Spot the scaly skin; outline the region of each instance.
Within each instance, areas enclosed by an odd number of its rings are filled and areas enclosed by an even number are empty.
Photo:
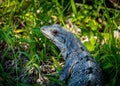
[[[41,28],[41,32],[49,39],[61,50],[62,54],[62,55],[64,58],[66,62],[66,63],[62,71],[60,76],[60,80],[65,81],[66,81],[67,78],[70,77],[70,79],[68,83],[68,86],[103,86],[103,82],[101,70],[97,62],[93,59],[91,55],[85,47],[81,42],[81,41],[74,36],[75,35],[71,33],[66,30],[59,25],[55,24],[54,25],[48,26],[44,26]]]

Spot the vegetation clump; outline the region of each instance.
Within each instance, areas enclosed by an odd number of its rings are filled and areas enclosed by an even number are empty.
[[[15,86],[43,85],[54,85],[59,83],[63,83],[64,86],[65,83],[58,80],[61,69],[64,64],[64,60],[61,58],[61,54],[57,47],[42,35],[40,31],[40,27],[47,25],[55,24],[56,23],[61,25],[66,28],[73,33],[79,38],[80,38],[92,55],[101,66],[103,72],[105,84],[107,86],[119,86],[120,82],[120,1],[118,0],[81,0],[60,0],[62,1],[56,0],[0,0],[0,86],[12,86],[17,85]]]

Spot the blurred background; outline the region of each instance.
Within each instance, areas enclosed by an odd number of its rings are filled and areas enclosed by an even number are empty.
[[[51,86],[55,86],[59,83],[65,84],[64,82],[59,81],[59,74],[65,62],[62,57],[60,52],[56,46],[45,37],[44,37],[40,31],[40,27],[45,26],[43,25],[59,24],[68,30],[73,33],[80,39],[90,52],[94,58],[100,65],[102,69],[105,83],[106,86],[120,86],[120,1],[118,0],[0,0],[0,86],[47,86],[45,85]]]

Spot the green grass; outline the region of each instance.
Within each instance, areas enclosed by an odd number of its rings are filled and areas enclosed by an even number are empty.
[[[48,82],[48,78],[51,85],[57,83],[63,83],[58,80],[60,71],[61,71],[62,67],[61,63],[64,64],[64,60],[63,60],[60,52],[57,47],[46,38],[42,34],[40,31],[40,27],[44,25],[50,25],[55,23],[59,23],[61,25],[65,27],[69,24],[67,21],[72,22],[73,26],[75,25],[81,29],[81,33],[76,33],[76,36],[81,39],[82,36],[87,36],[90,41],[83,43],[89,50],[98,63],[99,62],[103,71],[104,79],[106,86],[118,86],[120,83],[120,39],[114,37],[114,30],[117,30],[120,25],[120,12],[118,7],[120,2],[116,3],[116,8],[111,2],[102,0],[93,0],[95,1],[85,0],[80,1],[78,0],[60,0],[62,1],[54,0],[3,0],[0,3],[0,85],[5,85],[14,86],[12,85],[21,86],[25,86],[29,85],[36,86],[43,82],[44,86]],[[96,38],[93,37],[98,37]]]

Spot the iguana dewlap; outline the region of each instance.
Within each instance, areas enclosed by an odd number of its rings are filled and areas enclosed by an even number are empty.
[[[67,78],[70,77],[70,79],[68,83],[68,86],[103,86],[103,84],[101,70],[97,62],[93,59],[91,55],[85,47],[81,42],[81,41],[74,36],[75,35],[71,33],[66,30],[59,25],[55,24],[54,25],[48,26],[44,26],[41,28],[41,32],[49,39],[61,50],[62,54],[62,55],[64,58],[66,62],[64,67],[62,71],[60,76],[60,80],[65,81],[66,81]]]

